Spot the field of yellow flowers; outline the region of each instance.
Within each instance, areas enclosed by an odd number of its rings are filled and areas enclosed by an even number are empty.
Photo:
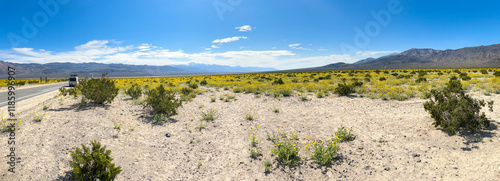
[[[16,86],[22,86],[26,84],[34,84],[51,83],[55,83],[60,82],[67,81],[67,79],[47,79],[47,81],[41,81],[38,79],[17,79],[16,82]],[[7,87],[9,83],[9,80],[0,80],[0,87]]]
[[[177,77],[151,78],[126,78],[114,79],[120,89],[126,89],[135,84],[147,89],[156,87],[162,84],[175,92],[181,92],[183,88],[187,88],[191,84],[201,85],[218,89],[222,88],[226,90],[231,90],[235,93],[252,93],[257,95],[261,94],[274,97],[286,97],[294,95],[307,94],[313,93],[320,97],[331,95],[339,83],[354,84],[356,93],[362,97],[368,97],[374,99],[383,99],[406,100],[413,97],[427,98],[430,89],[435,88],[439,89],[445,86],[446,82],[453,76],[460,77],[465,90],[470,91],[478,91],[486,95],[494,93],[500,93],[500,77],[493,75],[496,72],[500,71],[497,67],[488,69],[408,69],[386,70],[363,70],[341,71],[301,72],[236,74],[226,75],[197,76]],[[203,92],[195,86],[193,92],[195,94]]]

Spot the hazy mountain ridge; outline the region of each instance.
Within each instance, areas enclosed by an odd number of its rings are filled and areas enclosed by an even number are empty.
[[[16,71],[16,76],[23,77],[29,77],[33,78],[46,76],[51,77],[66,77],[72,74],[82,75],[91,73],[95,76],[99,76],[103,73],[107,72],[109,76],[113,76],[117,77],[124,76],[158,76],[181,75],[211,74],[222,73],[241,73],[250,72],[271,71],[277,69],[269,68],[245,67],[235,66],[237,67],[218,65],[196,64],[192,63],[187,65],[170,65],[162,66],[140,65],[116,64],[90,63],[78,63],[60,62],[41,64],[33,63],[29,64],[0,61],[0,66],[3,67],[9,67],[7,66],[15,67]],[[0,70],[0,74],[6,74],[7,68]]]
[[[272,68],[251,67],[231,66],[225,66],[213,64],[204,64],[194,63],[190,63],[186,65],[170,65],[173,67],[182,69],[187,70],[195,71],[208,72],[254,72],[273,71],[278,69]]]
[[[416,48],[413,48],[397,54],[393,54],[377,58],[369,58],[358,61],[352,64],[341,64],[337,63],[329,64],[324,66],[297,70],[318,70],[341,69],[370,69],[393,68],[466,68],[489,67],[500,67],[500,44],[496,44],[492,45],[486,46],[469,47],[453,50],[449,49],[445,50],[438,50],[427,48],[420,49]]]

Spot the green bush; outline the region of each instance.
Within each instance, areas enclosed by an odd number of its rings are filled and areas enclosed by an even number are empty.
[[[274,80],[275,81],[271,84],[274,85],[281,85],[285,83],[283,82],[282,78],[278,78],[280,79]]]
[[[131,97],[133,98],[131,99],[138,99],[142,94],[142,89],[136,84],[132,85],[129,89],[127,89],[125,93]]]
[[[184,87],[182,88],[181,89],[181,94],[184,95],[188,95],[194,91],[195,90],[189,87]]]
[[[86,102],[88,100],[98,104],[111,103],[118,94],[119,89],[116,86],[114,81],[112,81],[105,77],[106,74],[103,74],[101,79],[92,79],[88,81],[81,83],[81,87],[80,90],[83,96],[82,101],[82,102]]]
[[[445,130],[452,134],[456,134],[457,129],[462,128],[467,128],[473,133],[484,127],[489,127],[490,122],[486,117],[484,113],[480,114],[480,109],[485,106],[484,100],[480,100],[474,99],[465,93],[460,82],[456,77],[452,77],[447,84],[447,85],[441,92],[435,89],[431,90],[431,95],[430,100],[424,103],[425,110],[429,112],[435,121],[432,125],[436,126],[440,126]],[[492,111],[493,101],[488,103],[491,112]]]
[[[480,72],[483,74],[488,74],[488,71],[484,69],[483,68]]]
[[[60,95],[67,96],[68,92],[66,88],[62,87],[59,88]]]
[[[70,162],[70,166],[74,169],[71,176],[72,180],[86,180],[93,181],[97,179],[104,181],[111,181],[115,179],[118,174],[122,171],[120,167],[115,167],[115,164],[110,162],[114,159],[110,158],[111,152],[110,150],[106,150],[106,146],[102,147],[100,143],[95,140],[91,142],[92,146],[92,150],[82,144],[82,149],[78,148],[74,151],[70,151],[73,161]]]
[[[423,77],[420,77],[415,81],[416,83],[427,82],[427,79]]]
[[[197,89],[198,87],[199,86],[195,83],[192,83],[188,85],[189,87],[193,89]]]
[[[385,81],[387,79],[385,77],[381,77],[380,76],[379,81]]]
[[[332,141],[328,141],[324,143],[320,144],[313,144],[313,149],[314,151],[312,157],[316,163],[317,163],[322,166],[328,165],[331,164],[332,160],[337,157],[337,153],[339,149],[339,148],[338,144],[336,140]]]
[[[348,130],[342,125],[338,128],[337,132],[335,132],[335,136],[339,142],[342,142],[352,140],[354,136],[352,132],[352,129]]]
[[[497,77],[500,77],[500,71],[495,71],[495,73],[493,75]]]
[[[347,85],[344,81],[343,84],[341,84],[339,83],[337,87],[334,89],[334,93],[339,95],[341,96],[345,96],[355,92],[354,86],[350,85]]]
[[[206,80],[204,80],[200,82],[201,87],[202,86],[206,86],[208,84]]]
[[[165,88],[161,85],[157,87],[157,88],[149,90],[146,94],[147,96],[145,100],[145,107],[151,107],[155,113],[162,113],[168,116],[177,115],[177,108],[181,106],[182,106],[181,100],[175,98],[175,93],[170,90],[165,90]]]
[[[279,160],[286,165],[294,166],[294,165],[298,163],[301,159],[298,154],[299,152],[299,148],[293,143],[289,140],[287,140],[281,141],[279,137],[278,137],[274,143],[274,148],[272,151],[273,154],[278,156],[278,160]]]

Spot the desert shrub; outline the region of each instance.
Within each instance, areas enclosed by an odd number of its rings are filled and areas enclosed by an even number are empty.
[[[495,73],[493,75],[497,77],[500,77],[500,71],[495,71]]]
[[[293,166],[298,163],[301,159],[298,154],[299,153],[299,149],[292,141],[288,140],[280,141],[282,140],[278,137],[277,137],[274,143],[274,148],[272,151],[273,154],[278,156],[278,160],[287,165]]]
[[[111,150],[106,150],[106,146],[102,147],[100,143],[95,140],[91,142],[92,146],[92,150],[82,144],[82,149],[78,148],[74,151],[70,151],[73,161],[70,162],[70,166],[74,169],[71,176],[72,180],[86,180],[93,181],[98,179],[104,181],[111,181],[115,179],[118,174],[122,171],[120,167],[115,167],[115,164],[110,162],[113,160],[110,156],[111,154]]]
[[[322,166],[328,165],[331,164],[332,160],[337,157],[337,153],[339,149],[338,145],[337,140],[332,140],[334,141],[329,141],[321,143],[321,144],[314,142],[313,143],[313,153],[312,157],[316,163],[317,163]]]
[[[437,76],[438,75],[443,75],[443,72],[438,72]]]
[[[133,98],[131,99],[138,99],[142,94],[142,89],[136,84],[135,84],[130,87],[130,88],[125,91],[125,93],[131,97]]]
[[[82,101],[86,102],[88,100],[98,104],[111,103],[118,94],[119,89],[116,86],[115,82],[104,77],[107,74],[103,74],[101,79],[92,79],[88,81],[81,83],[81,87],[80,89],[83,96]]]
[[[318,91],[316,95],[318,99],[319,98],[323,98],[324,96],[324,94],[322,92]]]
[[[353,86],[351,85],[347,85],[344,80],[344,82],[341,84],[340,82],[338,85],[334,90],[334,93],[339,95],[341,96],[345,96],[355,92],[355,90]]]
[[[335,132],[335,135],[337,139],[335,140],[338,140],[340,142],[348,141],[353,139],[353,136],[352,129],[348,130],[342,125],[338,128],[337,132]]]
[[[159,113],[163,113],[167,115],[168,116],[176,115],[177,113],[177,108],[181,106],[182,106],[182,104],[180,100],[175,98],[175,93],[170,90],[165,90],[165,88],[161,85],[157,87],[157,88],[149,90],[146,94],[147,96],[145,100],[145,107],[151,107],[155,112]]]
[[[198,84],[194,83],[192,83],[188,85],[189,87],[193,89],[197,89],[198,88]]]
[[[473,133],[484,127],[489,127],[490,122],[486,117],[484,113],[480,114],[480,109],[485,106],[484,100],[480,100],[474,99],[465,93],[460,82],[456,77],[452,77],[443,90],[439,91],[435,89],[431,90],[431,99],[424,104],[425,110],[429,112],[435,121],[432,125],[436,126],[440,126],[445,130],[452,134],[456,134],[457,129],[462,128],[467,128]],[[490,109],[492,112],[493,101],[488,102]]]
[[[242,91],[240,87],[235,87],[234,89],[233,87],[233,92],[236,93],[241,93]]]
[[[216,109],[212,109],[206,112],[202,112],[202,116],[203,120],[209,121],[213,121],[214,120],[215,110]]]
[[[208,84],[206,80],[204,80],[200,82],[201,87],[202,86],[206,86]]]
[[[483,68],[480,72],[483,74],[488,74],[488,71],[484,69]]]
[[[264,164],[265,172],[268,173],[269,173],[272,168],[272,163],[269,161],[265,161]]]
[[[416,80],[415,81],[416,83],[427,82],[427,79],[423,77],[420,77]]]
[[[379,81],[385,81],[387,79],[385,77],[381,77],[380,76]]]
[[[180,91],[182,95],[188,95],[194,91],[195,90],[189,87],[182,87]]]
[[[465,81],[470,80],[471,80],[471,77],[467,76],[461,76],[460,78]]]
[[[281,79],[283,78],[280,78],[276,80],[271,84],[274,85],[280,85],[284,84],[283,80]]]
[[[357,87],[359,87],[363,85],[363,82],[357,80],[353,82],[352,85],[352,86]]]
[[[81,85],[77,85],[77,86],[72,87],[68,89],[67,88],[67,93],[70,95],[74,95],[72,96],[76,97],[81,94],[81,87],[82,89]]]
[[[59,88],[60,95],[67,96],[68,92],[66,88],[62,87]]]

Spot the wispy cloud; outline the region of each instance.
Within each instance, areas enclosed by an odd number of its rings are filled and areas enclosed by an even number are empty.
[[[304,48],[305,47],[300,47],[301,44],[299,43],[295,44],[290,44],[289,47],[293,49],[303,50],[307,50],[312,51],[312,49]]]
[[[234,28],[237,29],[241,32],[247,32],[252,30],[252,27],[248,25],[242,25],[244,26],[236,27]]]
[[[212,43],[227,43],[237,41],[241,39],[247,39],[247,37],[245,36],[233,36],[235,37],[230,37],[222,39],[217,39],[212,41]]]
[[[211,48],[221,48],[215,45],[212,45]]]

